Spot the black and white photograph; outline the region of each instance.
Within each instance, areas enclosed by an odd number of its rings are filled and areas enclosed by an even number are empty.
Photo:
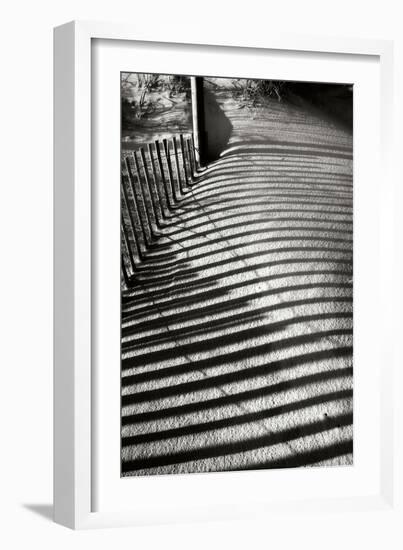
[[[9,550],[89,550],[140,550],[403,550],[403,205],[403,44],[401,2],[389,0],[370,6],[364,0],[261,2],[158,0],[151,2],[80,0],[3,2],[1,114],[2,140],[2,347],[2,523],[0,547]]]
[[[121,477],[309,467],[344,467],[353,465],[353,86],[349,84],[120,72],[121,128]]]

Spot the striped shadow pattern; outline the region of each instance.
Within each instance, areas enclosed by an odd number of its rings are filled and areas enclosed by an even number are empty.
[[[136,282],[122,292],[122,476],[294,467],[316,465],[350,465],[353,457],[352,266],[352,143],[349,131],[333,126],[318,115],[275,103],[263,116],[270,117],[270,125],[262,122],[258,135],[246,136],[247,115],[222,105],[235,128],[227,152],[200,174],[162,231],[157,245],[136,268]]]

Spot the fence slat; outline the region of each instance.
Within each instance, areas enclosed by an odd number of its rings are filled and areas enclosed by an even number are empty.
[[[124,260],[123,253],[121,253],[121,268],[126,287],[129,288],[131,285],[131,283],[129,275],[128,275],[126,266]]]
[[[145,259],[142,251],[140,242],[139,242],[135,223],[132,210],[130,207],[130,204],[125,183],[125,179],[129,177],[124,175],[126,174],[122,174],[121,184],[122,194],[125,209],[127,212],[129,218],[131,231],[133,236],[133,241],[135,245],[138,257],[141,260]],[[138,215],[137,205],[133,202],[136,211],[137,217]],[[130,182],[130,179],[127,180]]]
[[[139,221],[142,235],[144,244],[146,248],[151,247],[153,240],[152,242],[151,236],[147,230],[143,217],[141,214],[141,210],[138,203],[138,199],[137,194],[135,188],[134,176],[131,170],[130,163],[128,157],[125,157],[125,164],[129,180],[131,192],[133,200],[132,202],[135,208],[137,217]]]
[[[179,198],[176,195],[176,194],[173,177],[172,168],[170,159],[169,148],[167,139],[163,139],[163,146],[165,154],[168,172],[170,187],[174,203],[175,202],[179,202]]]
[[[128,256],[130,261],[131,271],[134,273],[136,269],[136,266],[134,258],[130,244],[130,242],[126,226],[126,223],[122,213],[121,220],[121,229],[126,250]]]
[[[175,136],[173,136],[171,142],[172,140],[173,149],[174,153],[175,165],[177,177],[177,179],[179,194],[183,196],[185,192],[182,186],[182,181],[179,164],[178,153],[177,145]]]
[[[159,200],[162,219],[166,223],[167,217],[164,211],[169,208],[166,203],[164,205],[164,200],[159,183],[152,149],[152,144],[148,143],[147,147],[150,160],[153,178],[155,188],[158,196],[158,200]]]
[[[147,198],[147,194],[145,190],[141,176],[140,166],[137,152],[134,151],[133,154],[134,161],[136,174],[137,175],[138,185],[141,195],[143,207],[149,230],[152,240],[156,240],[162,234],[156,229],[155,214],[153,208],[152,202],[149,197]]]
[[[194,169],[193,160],[190,141],[189,139],[186,139],[186,142],[189,160],[190,168],[190,179],[193,185],[194,179]]]
[[[169,196],[167,181],[166,181],[164,169],[162,161],[160,146],[158,140],[154,142],[156,148],[158,165],[161,176],[162,181],[166,197],[168,209],[172,211],[173,207],[171,203],[170,194]]]
[[[158,205],[151,187],[150,178],[147,165],[144,149],[140,147],[140,156],[142,164],[144,176],[146,182],[146,186],[151,202],[150,204],[157,229],[161,229],[161,225],[159,219],[159,210]]]
[[[189,186],[188,170],[186,164],[186,159],[185,150],[184,139],[182,134],[180,134],[180,136],[179,140],[183,167],[185,178],[185,179],[186,186]]]

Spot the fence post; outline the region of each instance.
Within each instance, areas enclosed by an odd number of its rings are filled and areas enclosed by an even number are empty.
[[[191,92],[192,114],[193,128],[195,147],[195,154],[196,160],[199,166],[203,166],[206,155],[206,144],[205,115],[204,102],[203,81],[203,77],[191,77]]]

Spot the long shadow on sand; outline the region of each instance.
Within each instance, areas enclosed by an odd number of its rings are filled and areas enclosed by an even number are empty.
[[[224,152],[232,127],[223,121],[220,136],[208,125],[210,152],[218,161],[210,165],[181,204],[161,240],[162,248],[157,244],[138,268],[136,286],[122,294],[122,428],[131,430],[122,439],[122,448],[131,451],[122,461],[122,474],[126,474],[253,451],[352,425],[352,413],[342,413],[316,421],[306,422],[257,437],[245,437],[220,444],[213,443],[161,453],[154,451],[158,442],[189,437],[253,423],[332,402],[352,399],[352,388],[322,390],[316,395],[277,405],[203,421],[189,421],[189,415],[246,403],[251,400],[351,377],[352,295],[352,204],[350,176],[337,168],[339,162],[352,159],[348,147],[317,144],[241,142],[233,144],[228,152]],[[302,466],[352,453],[351,440],[329,444],[282,459],[249,464],[253,469]],[[230,392],[221,389],[265,376],[284,373],[285,379],[258,387]],[[327,361],[338,361],[338,367],[293,377],[288,372],[303,366],[315,366]],[[145,423],[183,416],[186,420],[182,426],[135,430]],[[305,326],[314,327],[303,333],[286,333],[290,327],[299,331]],[[236,219],[246,201],[249,215]],[[261,160],[257,170],[247,170],[257,158]],[[212,398],[211,389],[220,390],[220,396]],[[286,318],[271,321],[281,311]],[[259,250],[249,250],[251,240]],[[278,353],[288,355],[275,360]]]

